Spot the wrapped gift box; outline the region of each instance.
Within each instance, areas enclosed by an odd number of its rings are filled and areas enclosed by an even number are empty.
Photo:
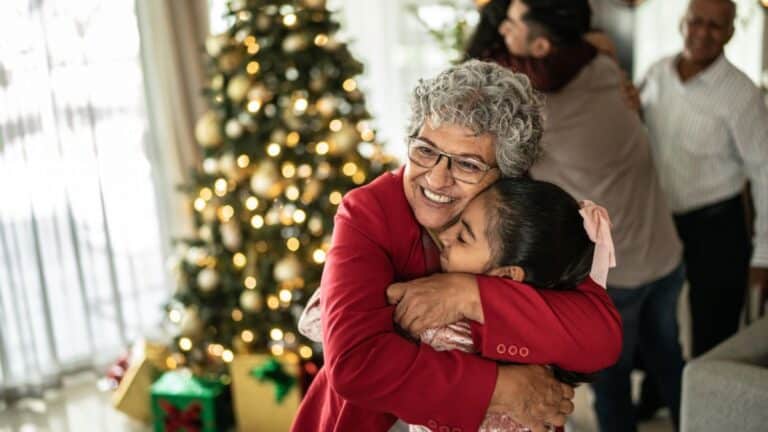
[[[301,399],[299,381],[299,360],[294,356],[284,356],[279,359],[266,354],[236,355],[230,366],[230,373],[232,380],[232,393],[237,430],[241,432],[284,432],[289,430]]]
[[[231,422],[231,406],[228,402],[227,386],[218,381],[208,380],[196,377],[189,370],[175,370],[164,373],[151,387],[151,404],[155,432],[211,432],[227,430]]]
[[[147,423],[151,421],[150,392],[152,384],[166,368],[166,359],[169,354],[167,346],[145,341],[139,341],[132,348],[128,367],[112,397],[113,406],[118,410],[133,418]]]

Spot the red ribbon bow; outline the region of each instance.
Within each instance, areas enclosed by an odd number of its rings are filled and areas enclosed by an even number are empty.
[[[165,414],[164,419],[166,432],[176,432],[183,430],[186,432],[198,432],[202,426],[200,417],[201,407],[199,403],[195,402],[191,403],[184,409],[180,409],[165,400],[160,400],[159,403]]]

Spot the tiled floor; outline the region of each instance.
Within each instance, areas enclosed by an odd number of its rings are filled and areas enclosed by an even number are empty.
[[[45,401],[30,400],[24,401],[12,409],[0,411],[0,432],[149,432],[151,428],[131,420],[120,413],[113,410],[110,403],[110,394],[99,391],[96,385],[96,377],[92,375],[83,375],[69,380],[64,390],[47,395]],[[577,389],[576,404],[576,411],[572,417],[568,432],[592,432],[597,430],[591,407],[591,394],[587,387],[583,386]],[[674,431],[666,418],[659,418],[651,422],[642,424],[639,432],[671,432]]]
[[[60,391],[47,393],[44,400],[23,400],[12,408],[4,411],[0,410],[0,432],[149,432],[151,428],[135,422],[118,412],[112,409],[110,400],[111,394],[98,390],[96,375],[84,374],[79,376],[70,378],[65,382],[65,387]]]

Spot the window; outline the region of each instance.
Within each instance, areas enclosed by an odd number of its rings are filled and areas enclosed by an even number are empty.
[[[134,2],[130,0],[11,0],[0,2],[0,212],[0,391],[19,385],[45,381],[62,371],[113,359],[117,351],[160,321],[162,303],[168,296],[153,182],[153,168],[145,151],[149,137]]]

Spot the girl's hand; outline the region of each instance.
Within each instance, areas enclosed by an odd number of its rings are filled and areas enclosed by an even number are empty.
[[[402,283],[393,284],[387,290],[388,303],[397,305],[394,315],[394,321],[409,333],[416,337],[429,328],[436,328],[451,324],[466,318],[482,322],[482,313],[477,283],[474,275],[442,273]]]

